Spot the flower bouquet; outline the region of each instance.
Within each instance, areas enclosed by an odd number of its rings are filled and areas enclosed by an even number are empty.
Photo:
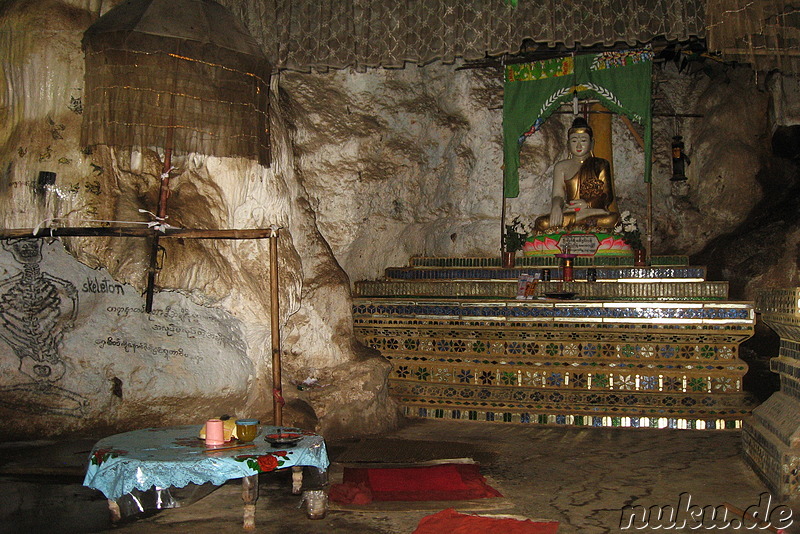
[[[636,218],[633,217],[630,212],[626,210],[620,214],[620,220],[614,230],[633,250],[643,250],[642,236]]]
[[[528,236],[523,225],[518,216],[515,216],[510,224],[505,224],[505,232],[503,238],[503,243],[504,251],[511,253],[515,253],[523,248]]]

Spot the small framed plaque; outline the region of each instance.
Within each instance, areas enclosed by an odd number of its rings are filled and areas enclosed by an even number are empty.
[[[599,246],[599,241],[595,234],[565,234],[559,239],[558,247],[563,251],[568,247],[569,253],[572,254],[586,256],[591,256],[595,255]]]

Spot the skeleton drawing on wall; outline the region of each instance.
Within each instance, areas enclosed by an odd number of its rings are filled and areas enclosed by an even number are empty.
[[[42,258],[42,239],[18,238],[3,241],[2,246],[22,267],[22,271],[0,281],[0,338],[8,345],[19,360],[19,371],[29,378],[23,383],[0,388],[0,393],[14,394],[14,399],[0,398],[0,404],[24,411],[77,416],[85,404],[85,398],[55,385],[65,374],[65,365],[59,352],[64,333],[73,328],[78,310],[78,291],[72,283],[42,271],[40,265]]]
[[[13,255],[14,259],[22,265],[23,271],[5,280],[0,283],[0,337],[9,345],[20,360],[20,371],[37,381],[56,382],[64,375],[64,364],[59,355],[59,347],[65,331],[73,328],[78,308],[77,290],[73,284],[44,272],[40,268],[42,240],[38,239],[19,238],[4,241],[2,247]]]

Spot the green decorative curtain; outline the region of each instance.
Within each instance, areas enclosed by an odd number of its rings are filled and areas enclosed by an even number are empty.
[[[563,103],[572,99],[576,90],[579,98],[596,97],[613,112],[625,114],[632,120],[644,125],[645,159],[645,181],[649,182],[651,177],[652,119],[651,109],[652,69],[652,51],[648,48],[575,56],[507,66],[505,72],[505,88],[503,118],[504,142],[504,194],[506,198],[518,197],[519,191],[519,178],[520,148],[526,137],[538,130],[546,119]]]

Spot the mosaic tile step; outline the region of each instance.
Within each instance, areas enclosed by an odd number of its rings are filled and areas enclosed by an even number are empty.
[[[464,302],[452,300],[430,301],[366,299],[353,299],[353,312],[355,319],[367,316],[386,318],[414,317],[428,319],[498,319],[510,321],[536,321],[606,323],[697,324],[715,325],[740,324],[754,324],[755,315],[751,304],[734,302],[704,303],[629,302],[547,301],[493,301],[489,300]]]
[[[498,257],[412,257],[409,262],[409,266],[414,267],[500,267],[502,260]],[[633,265],[633,259],[629,256],[622,257],[579,257],[575,259],[577,266],[593,265],[598,266],[629,266]],[[552,257],[530,257],[518,256],[515,265],[524,267],[531,266],[558,266],[559,259]],[[650,265],[657,266],[688,266],[688,256],[652,256]]]
[[[800,288],[770,289],[759,291],[756,300],[756,307],[761,312],[763,321],[781,336],[779,355],[770,361],[770,369],[780,375],[780,389],[754,411],[753,418],[746,423],[743,434],[743,449],[748,462],[766,485],[778,497],[786,499],[800,495],[800,338],[800,337]]]
[[[753,420],[769,431],[778,440],[787,447],[800,448],[800,400],[791,397],[782,392],[777,392],[754,410],[753,415]]]
[[[800,316],[800,288],[790,288],[786,289],[772,289],[759,291],[756,296],[755,306],[759,313],[767,315],[775,315],[777,319],[784,319],[790,323],[795,322]]]
[[[473,385],[483,387],[500,386],[535,387],[543,390],[640,391],[653,392],[734,394],[742,391],[742,378],[747,369],[746,364],[707,369],[701,367],[690,369],[679,366],[669,369],[663,369],[628,366],[624,364],[602,364],[575,366],[568,363],[540,366],[525,366],[522,361],[496,365],[462,363],[458,364],[420,364],[392,359],[393,367],[390,377],[397,384],[407,381],[422,384],[457,386]]]
[[[582,281],[567,283],[552,282],[538,282],[532,296],[543,299],[547,294],[561,291],[575,293],[578,299],[609,300],[616,299],[674,301],[679,300],[715,301],[728,299],[728,282],[648,282],[626,283],[605,282],[601,281],[592,283]],[[361,281],[354,284],[354,297],[378,297],[395,298],[402,297],[417,298],[422,297],[459,298],[515,299],[517,291],[517,280],[450,281],[446,280],[394,280],[392,281]]]
[[[743,452],[747,461],[772,494],[784,501],[800,495],[800,449],[788,446],[777,438],[770,430],[754,419],[746,419],[743,424],[742,440]]]
[[[385,278],[393,280],[517,280],[522,273],[534,274],[542,270],[521,266],[512,268],[488,267],[476,267],[472,268],[452,267],[443,268],[393,267],[385,269]],[[596,269],[598,280],[639,280],[662,281],[670,280],[681,281],[704,281],[706,277],[706,267],[675,266],[673,267],[605,267]],[[574,271],[574,280],[585,280],[587,276],[585,267],[576,267]],[[563,280],[563,274],[560,268],[553,265],[550,269],[552,280]]]
[[[423,384],[416,382],[390,380],[390,394],[403,405],[426,404],[450,408],[542,411],[578,414],[660,416],[682,416],[712,418],[748,416],[756,403],[745,393],[732,394],[625,391],[587,391],[579,390],[547,391],[532,387],[490,387],[471,385],[452,386]]]
[[[454,339],[482,339],[487,340],[556,341],[627,343],[673,343],[682,344],[705,343],[738,343],[752,336],[754,322],[718,323],[696,321],[689,323],[640,321],[642,322],[555,321],[550,318],[507,320],[503,317],[493,318],[474,317],[465,319],[440,317],[406,317],[374,315],[356,316],[353,321],[355,328],[363,337],[367,335],[418,337],[440,337]],[[504,348],[493,345],[490,352],[498,350]]]
[[[791,339],[782,338],[780,342],[779,352],[779,356],[785,359],[800,361],[800,342],[792,339],[800,339],[800,337]]]
[[[731,360],[737,357],[739,343],[752,335],[752,325],[747,324],[726,326],[658,324],[569,323],[482,321],[399,319],[388,321],[376,317],[356,321],[354,331],[362,342],[389,355],[398,354],[410,354],[423,358],[460,358],[505,359],[541,357],[545,358],[614,359],[698,360],[703,361]]]
[[[636,389],[645,389],[673,390],[682,386],[684,391],[697,382],[699,387],[723,391],[741,389],[740,379],[747,371],[748,365],[740,359],[713,362],[692,360],[686,361],[624,358],[585,359],[551,356],[521,357],[506,360],[473,358],[469,357],[427,358],[411,353],[401,354],[385,351],[383,355],[395,365],[391,376],[398,378],[414,378],[425,381],[462,383],[474,381],[483,384],[528,384],[532,381],[540,385],[572,387],[602,387]],[[734,381],[725,383],[729,377]]]
[[[516,398],[505,394],[502,388],[478,388],[474,387],[442,388],[434,386],[427,387],[390,383],[390,394],[404,406],[424,406],[435,408],[470,410],[505,411],[520,413],[557,413],[577,415],[647,417],[681,417],[711,419],[739,419],[750,414],[753,402],[745,395],[702,395],[610,392],[543,392],[532,389],[526,391],[515,389]]]
[[[767,313],[763,313],[762,316],[763,321],[773,330],[779,335],[782,340],[800,340],[800,320],[794,322],[794,318],[784,315],[780,315]]]
[[[793,358],[786,358],[782,357],[771,358],[770,363],[770,370],[783,376],[796,380],[800,380],[800,361]]]
[[[743,421],[739,418],[714,418],[635,416],[603,415],[579,415],[559,413],[481,409],[442,408],[416,405],[406,405],[402,410],[404,415],[414,418],[451,419],[477,421],[484,421],[489,423],[557,425],[587,427],[610,427],[668,429],[715,430],[736,429],[741,428]]]

